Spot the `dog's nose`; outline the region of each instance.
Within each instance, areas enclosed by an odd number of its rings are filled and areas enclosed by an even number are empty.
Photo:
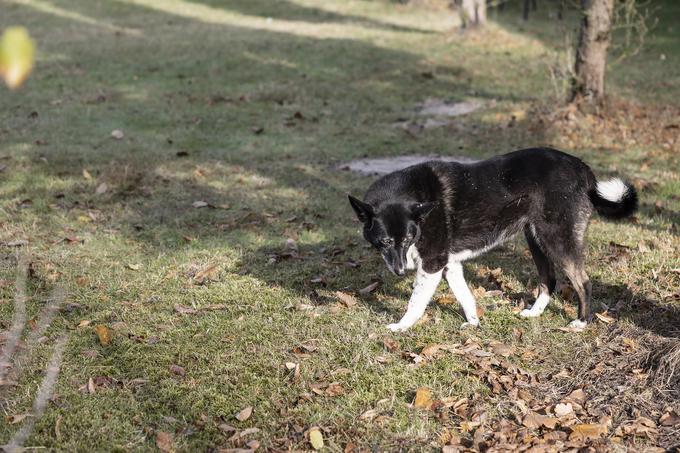
[[[405,274],[405,270],[403,269],[395,269],[395,274],[398,276],[404,276]]]

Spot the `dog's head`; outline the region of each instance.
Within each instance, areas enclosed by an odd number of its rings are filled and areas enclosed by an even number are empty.
[[[399,276],[405,275],[407,259],[407,252],[410,246],[417,242],[421,234],[421,224],[429,213],[434,207],[436,203],[428,202],[421,203],[415,202],[397,202],[385,205],[377,211],[373,206],[349,195],[349,201],[358,218],[363,224],[363,237],[380,252],[389,270]]]

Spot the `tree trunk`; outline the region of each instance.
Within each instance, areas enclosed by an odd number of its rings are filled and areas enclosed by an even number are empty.
[[[614,0],[582,0],[583,19],[582,20],[575,64],[575,76],[572,82],[571,100],[582,98],[591,103],[600,103],[604,97],[605,89],[604,84],[607,53],[610,42],[613,16]]]
[[[461,16],[463,29],[471,26],[478,26],[486,24],[486,0],[461,0]]]

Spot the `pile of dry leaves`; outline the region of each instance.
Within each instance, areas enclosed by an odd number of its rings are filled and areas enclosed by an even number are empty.
[[[581,449],[608,450],[619,446],[623,449],[645,447],[646,451],[663,451],[680,443],[680,411],[676,401],[680,391],[676,362],[680,363],[678,341],[668,340],[662,362],[654,362],[653,352],[659,343],[651,344],[653,336],[648,335],[645,340],[632,340],[615,327],[600,339],[599,352],[585,352],[580,369],[565,369],[552,374],[535,375],[516,365],[512,359],[522,359],[513,347],[493,341],[484,346],[470,339],[463,345],[430,345],[423,349],[416,360],[422,364],[444,352],[460,355],[468,362],[470,372],[487,385],[490,393],[489,397],[453,398],[434,399],[429,388],[417,388],[413,404],[414,408],[430,411],[444,426],[441,432],[439,442],[445,452],[470,451],[576,451]]]

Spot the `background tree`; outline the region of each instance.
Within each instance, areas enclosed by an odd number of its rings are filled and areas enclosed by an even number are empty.
[[[468,28],[466,27],[484,25],[486,22],[486,0],[459,0],[461,19],[463,28]]]
[[[614,0],[581,0],[583,17],[581,23],[580,32],[575,61],[575,71],[572,83],[571,101],[581,98],[591,103],[600,103],[603,99],[605,92],[605,73],[608,49],[610,44],[614,11]]]

